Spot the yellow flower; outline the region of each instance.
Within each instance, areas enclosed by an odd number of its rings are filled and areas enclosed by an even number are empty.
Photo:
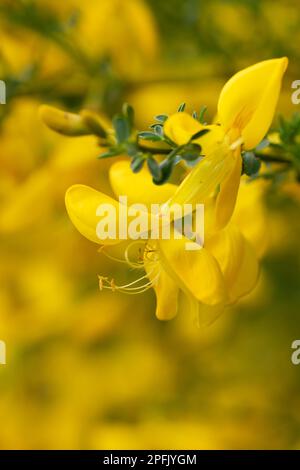
[[[130,293],[140,293],[153,287],[157,298],[156,315],[161,320],[171,319],[181,310],[188,311],[204,321],[211,321],[223,310],[224,306],[232,303],[253,289],[258,275],[258,264],[254,251],[250,244],[232,223],[220,232],[212,234],[208,233],[202,250],[189,251],[185,249],[186,238],[177,239],[171,236],[168,240],[162,239],[154,240],[150,239],[131,242],[126,247],[123,261],[134,269],[146,271],[134,281],[120,286],[103,275],[99,277],[100,287]],[[108,246],[122,242],[119,238],[100,240],[95,231],[100,218],[95,214],[98,206],[109,202],[116,210],[116,215],[120,210],[120,203],[104,194],[84,185],[76,185],[69,188],[66,194],[66,207],[71,220],[79,232],[88,239],[103,246],[99,250],[109,256]],[[137,174],[133,174],[127,161],[121,161],[112,165],[110,172],[110,182],[117,196],[127,195],[130,202],[138,202],[148,205],[152,202],[163,203],[175,193],[177,186],[170,184],[155,187],[146,169]],[[138,242],[141,251],[139,258],[132,260],[129,255],[130,247]],[[209,220],[210,212],[208,208],[206,216]]]
[[[207,126],[211,131],[198,141],[202,146],[205,157],[191,172],[182,183],[169,203],[203,202],[220,185],[215,205],[215,228],[219,230],[226,226],[233,212],[239,186],[242,164],[241,151],[254,148],[263,138],[271,125],[279,95],[283,75],[287,67],[288,62],[287,58],[281,58],[264,61],[247,68],[237,73],[226,83],[221,92],[218,103],[218,124],[213,126]],[[195,134],[204,127],[189,115],[185,113],[176,113],[167,120],[164,127],[166,135],[179,145],[186,143]]]

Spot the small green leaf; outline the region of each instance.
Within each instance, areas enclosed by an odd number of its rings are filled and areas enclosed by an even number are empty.
[[[163,123],[168,119],[168,115],[161,114],[163,115],[159,115],[155,116],[155,120],[159,122]]]
[[[134,117],[135,115],[133,107],[127,103],[124,103],[123,108],[123,113],[126,118],[127,116],[127,118],[129,125],[131,132],[134,126]]]
[[[196,133],[191,137],[191,141],[202,137],[207,134],[207,133],[211,131],[208,129],[203,129],[201,130]]]
[[[192,116],[194,119],[198,120],[198,115],[196,111],[193,111]]]
[[[145,140],[149,140],[154,142],[161,141],[163,140],[162,136],[159,135],[152,132],[146,131],[142,132],[141,131],[138,135],[139,138]]]
[[[201,146],[197,144],[191,144],[193,143],[186,145],[180,153],[183,159],[187,161],[193,161],[197,159],[201,156]]]
[[[155,180],[159,180],[161,178],[162,174],[160,167],[156,160],[151,156],[150,155],[147,159],[147,164],[150,172],[152,176]]]
[[[112,148],[107,151],[101,154],[96,158],[101,159],[103,159],[113,157],[121,154],[122,152],[122,150],[117,148]]]
[[[253,152],[246,152],[242,154],[243,164],[243,173],[244,173],[248,176],[252,176],[258,173],[260,169],[261,165],[261,163],[259,159],[255,156]]]
[[[203,158],[203,156],[199,156],[197,159],[193,160],[185,160],[186,164],[189,168],[192,168],[196,166]]]
[[[199,113],[199,121],[201,124],[205,124],[205,121],[204,116],[207,110],[207,107],[206,106],[202,106]]]
[[[159,165],[161,173],[160,178],[153,178],[153,182],[157,185],[161,185],[165,183],[169,178],[171,175],[174,163],[174,162],[175,161],[167,159],[163,160]]]
[[[178,108],[177,112],[184,112],[186,105],[186,103],[181,103],[179,107]]]
[[[145,160],[143,156],[141,155],[137,155],[139,156],[134,157],[131,162],[130,165],[131,168],[134,173],[138,173],[142,168]]]
[[[112,120],[113,126],[115,130],[116,136],[118,143],[122,143],[126,141],[129,138],[130,134],[130,127],[129,123],[128,118],[122,115],[115,115]]]
[[[163,136],[163,126],[162,126],[158,124],[156,126],[155,124],[154,131],[156,134],[161,136],[162,138]]]

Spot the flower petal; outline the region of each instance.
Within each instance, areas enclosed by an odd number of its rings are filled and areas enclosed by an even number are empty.
[[[145,204],[149,209],[151,204],[161,204],[167,201],[174,193],[176,189],[175,185],[168,183],[158,186],[153,183],[151,176],[145,167],[137,174],[132,172],[128,160],[118,161],[111,166],[109,173],[110,182],[113,190],[117,197],[125,195],[128,197],[128,204],[140,203]]]
[[[217,261],[223,274],[229,295],[229,300],[231,303],[250,292],[255,287],[258,277],[258,263],[256,255],[253,248],[250,244],[244,237],[238,228],[231,223],[226,229],[215,233],[210,239],[206,240],[206,248],[214,257]]]
[[[168,202],[168,205],[174,204],[197,203],[203,203],[231,171],[235,162],[232,152],[226,143],[224,143],[215,145],[215,149],[198,163],[178,187],[175,193]]]
[[[251,244],[243,237],[244,241],[244,245],[243,256],[240,262],[239,269],[235,281],[232,286],[230,290],[230,296],[232,301],[238,300],[240,298],[248,294],[253,290],[257,283],[259,276],[259,265],[255,251]]]
[[[103,204],[110,204],[114,209],[115,207],[117,218],[119,211],[119,203],[108,196],[90,187],[83,185],[73,185],[66,191],[65,202],[68,214],[72,222],[78,231],[85,237],[91,241],[100,244],[114,244],[120,242],[116,239],[110,239],[102,240],[98,238],[96,231],[97,225],[99,221],[99,216],[96,215],[98,207]]]
[[[153,282],[153,286],[156,296],[156,317],[161,320],[169,320],[173,318],[177,315],[178,303],[178,297],[179,289],[175,281],[168,275],[159,262],[154,263],[145,263],[145,268],[148,278]]]
[[[207,129],[209,132],[198,139],[192,141],[202,146],[202,154],[205,155],[211,151],[211,146],[215,146],[216,144],[222,142],[224,138],[224,131],[219,125],[203,125],[186,112],[180,112],[172,115],[167,119],[164,125],[164,133],[174,142],[178,145],[183,145],[189,142],[192,136],[201,130]]]
[[[198,301],[193,297],[181,291],[179,297],[179,305],[178,309],[180,314],[190,315],[195,322],[198,327],[208,326],[215,322],[220,316],[223,312],[225,307],[225,303],[221,303],[214,305],[207,305],[202,303]]]
[[[221,124],[227,133],[231,129],[239,130],[243,138],[245,149],[250,149],[255,147],[263,138],[267,132],[272,122],[280,91],[282,78],[288,64],[288,58],[284,58],[267,60],[256,64],[241,71],[234,75],[225,85],[220,95],[218,105],[218,116]]]
[[[260,179],[253,181],[249,184],[242,178],[238,194],[236,206],[231,221],[238,226],[242,233],[255,249],[256,254],[260,259],[265,252],[270,241],[270,230],[268,226],[268,221],[264,198],[267,188],[269,184],[266,180]]]
[[[184,112],[179,112],[170,116],[166,121],[164,125],[164,133],[174,142],[178,145],[183,145],[187,143],[193,135],[205,127],[190,115]]]
[[[235,162],[234,166],[232,170],[223,181],[220,186],[220,191],[217,197],[216,203],[215,222],[215,226],[216,230],[220,230],[227,225],[233,213],[235,206],[241,178],[242,161],[239,150],[235,155]]]
[[[181,239],[176,239],[173,237],[169,240],[160,240],[159,245],[162,264],[164,268],[178,283],[180,288],[191,295],[193,295],[197,300],[209,305],[214,305],[223,302],[226,296],[224,280],[220,269],[216,261],[210,253],[204,248],[198,250],[190,251],[186,250],[186,243],[188,240],[184,237]]]
[[[234,225],[229,225],[226,229],[217,232],[206,240],[205,245],[206,249],[214,256],[218,263],[224,276],[227,288],[230,288],[231,284],[235,281],[239,267],[243,254],[243,250],[244,240],[239,230]]]

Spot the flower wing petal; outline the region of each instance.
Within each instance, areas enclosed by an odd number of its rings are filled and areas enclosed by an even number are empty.
[[[88,186],[77,184],[79,185],[74,185],[69,188],[66,193],[65,200],[66,208],[69,216],[76,229],[85,237],[91,241],[100,244],[114,244],[120,241],[116,239],[112,239],[102,240],[98,238],[96,231],[97,225],[99,221],[99,217],[96,215],[98,207],[103,204],[108,204],[115,209],[116,216],[118,217],[119,207],[119,203],[112,198]]]
[[[112,165],[109,171],[109,177],[112,188],[117,197],[125,195],[128,197],[128,204],[140,203],[145,204],[149,209],[151,204],[161,204],[167,201],[174,193],[177,186],[169,183],[159,186],[154,184],[148,171],[144,168],[138,173],[133,173],[127,160],[117,162]]]

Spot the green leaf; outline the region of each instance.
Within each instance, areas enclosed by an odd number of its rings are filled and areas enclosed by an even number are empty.
[[[199,113],[199,121],[201,124],[205,124],[205,121],[204,116],[207,110],[207,106],[202,106]]]
[[[97,157],[99,159],[103,159],[113,157],[121,154],[122,152],[122,150],[118,148],[112,148],[108,150],[108,151],[101,154]]]
[[[134,173],[138,173],[142,168],[145,160],[143,156],[141,155],[137,155],[139,156],[134,157],[131,162],[130,165],[131,168]]]
[[[155,180],[160,180],[162,173],[159,165],[155,159],[151,156],[150,155],[147,159],[147,164],[150,172],[152,176]]]
[[[191,137],[191,141],[202,137],[207,134],[207,133],[211,131],[208,129],[203,129],[201,130],[196,133]]]
[[[201,146],[200,146],[197,144],[189,144],[184,147],[184,148],[180,153],[183,159],[187,161],[194,161],[198,159],[201,155]]]
[[[160,163],[159,167],[161,172],[160,177],[161,178],[153,178],[153,182],[157,185],[161,185],[165,183],[169,178],[171,175],[173,169],[174,163],[174,161],[167,158]]]
[[[247,176],[251,176],[255,175],[259,172],[261,165],[261,163],[259,159],[255,156],[253,152],[246,152],[242,154],[243,164],[243,171]]]
[[[178,108],[177,112],[184,112],[186,105],[186,103],[181,103]]]
[[[115,130],[117,141],[118,143],[122,143],[126,141],[130,136],[130,127],[129,123],[128,118],[122,115],[115,115],[112,120],[113,126]]]
[[[161,141],[163,140],[162,136],[159,135],[152,132],[146,131],[142,132],[141,131],[138,135],[139,138],[145,140],[153,141],[154,142]]]
[[[155,125],[153,129],[154,129],[154,131],[156,134],[161,136],[162,138],[163,136],[163,126],[162,126],[158,124],[156,125]]]
[[[127,103],[124,103],[123,108],[123,113],[125,117],[126,117],[129,124],[130,129],[132,132],[134,125],[134,121],[135,113],[133,107]]]
[[[155,116],[155,120],[159,122],[163,123],[168,119],[168,115],[161,114],[163,115],[159,115]]]

